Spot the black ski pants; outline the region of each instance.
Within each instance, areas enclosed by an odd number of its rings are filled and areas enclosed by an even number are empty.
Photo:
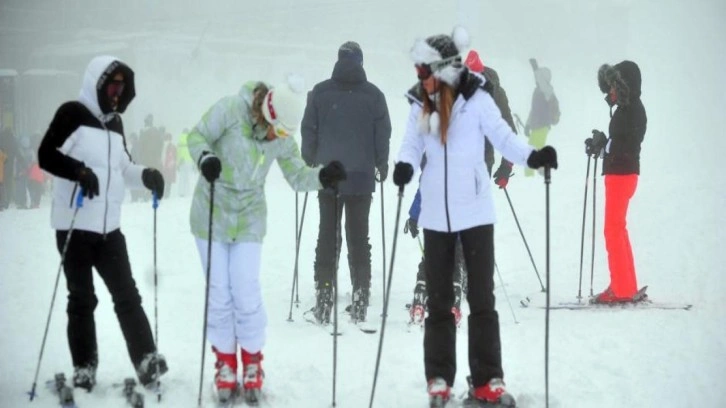
[[[67,314],[68,318],[67,335],[73,363],[75,367],[98,366],[98,356],[94,312],[98,302],[94,288],[92,267],[96,269],[111,294],[114,304],[114,309],[121,327],[132,363],[137,367],[146,353],[155,352],[155,345],[148,319],[141,305],[141,299],[131,272],[124,235],[117,229],[104,235],[89,231],[73,230],[63,264],[67,284],[68,294]],[[69,232],[60,230],[56,232],[57,247],[61,255]]]
[[[369,288],[371,279],[371,246],[369,242],[369,216],[372,199],[372,194],[340,195],[338,199],[338,209],[335,208],[335,194],[327,190],[323,190],[318,193],[320,216],[319,230],[314,267],[316,282],[332,282],[336,275],[340,253],[335,251],[336,247],[340,248],[343,236],[339,233],[336,238],[336,225],[341,222],[343,211],[345,211],[345,230],[348,249],[348,259],[352,288]]]
[[[455,249],[457,236],[461,237],[464,259],[468,276],[468,286],[467,299],[470,309],[468,320],[468,347],[470,371],[474,387],[483,385],[493,378],[503,378],[500,337],[498,315],[495,309],[494,282],[494,258],[493,225],[484,225],[453,233],[438,232],[424,229],[425,269],[428,294],[428,316],[425,322],[424,347],[424,359],[426,380],[441,376],[450,385],[454,384],[456,369],[456,328],[451,308],[454,302],[453,277],[455,266]]]

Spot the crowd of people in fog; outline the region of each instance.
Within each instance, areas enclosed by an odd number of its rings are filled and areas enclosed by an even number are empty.
[[[96,269],[110,290],[131,361],[142,384],[151,385],[169,369],[165,357],[157,351],[132,273],[120,220],[125,191],[130,190],[131,202],[191,195],[190,228],[198,249],[201,269],[207,278],[208,308],[206,335],[215,357],[214,385],[220,399],[232,397],[239,386],[251,398],[258,398],[264,382],[263,358],[267,321],[260,280],[263,241],[267,233],[267,205],[263,188],[274,161],[294,191],[317,191],[320,219],[313,266],[317,301],[310,311],[314,324],[329,325],[337,282],[343,230],[346,237],[352,297],[348,312],[353,322],[367,321],[371,279],[371,247],[368,227],[372,195],[390,178],[399,189],[412,188],[416,195],[403,231],[424,242],[409,316],[424,327],[424,379],[432,404],[448,402],[456,374],[456,333],[462,319],[461,300],[467,299],[471,399],[512,408],[515,400],[505,387],[502,351],[494,293],[494,192],[507,187],[514,165],[524,167],[527,177],[542,169],[558,169],[557,151],[545,142],[552,127],[561,120],[550,70],[531,59],[535,82],[530,113],[525,124],[512,114],[500,75],[471,50],[467,31],[457,26],[452,33],[417,39],[410,50],[416,77],[406,96],[410,106],[400,149],[390,161],[391,120],[385,96],[366,76],[362,46],[351,40],[341,45],[330,78],[315,85],[305,96],[305,89],[294,75],[277,84],[253,79],[212,105],[194,126],[174,136],[147,114],[142,129],[125,134],[121,116],[136,95],[134,70],[114,56],[95,57],[88,66],[79,99],[61,104],[44,136],[18,137],[0,126],[0,208],[38,208],[45,191],[52,185],[51,221],[68,285],[68,340],[74,366],[73,386],[93,390],[99,361],[94,320],[95,298],[92,268]],[[606,192],[605,232],[612,285],[592,300],[603,303],[631,301],[637,288],[631,248],[625,224],[628,204],[638,183],[640,146],[646,127],[645,109],[640,101],[640,71],[635,63],[628,61],[612,66],[604,65],[597,76],[612,114],[609,135],[596,129],[586,143],[586,155],[604,160]],[[75,208],[72,200],[80,193],[85,199],[84,209]],[[503,155],[495,171],[494,149]],[[300,129],[301,144],[292,136]]]

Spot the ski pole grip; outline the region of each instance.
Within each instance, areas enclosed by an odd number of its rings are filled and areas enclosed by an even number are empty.
[[[85,189],[81,188],[78,193],[76,197],[76,207],[81,208],[83,205],[84,190]]]
[[[158,195],[157,195],[156,191],[152,191],[152,207],[153,209],[157,209],[159,205]]]

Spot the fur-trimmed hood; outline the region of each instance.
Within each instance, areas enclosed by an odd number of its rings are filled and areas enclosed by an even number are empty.
[[[600,90],[604,93],[608,93],[611,87],[614,87],[616,92],[616,104],[623,106],[630,104],[630,102],[640,98],[641,94],[641,86],[642,82],[640,69],[637,64],[629,60],[625,60],[613,66],[606,64],[602,65],[598,71],[598,83]]]

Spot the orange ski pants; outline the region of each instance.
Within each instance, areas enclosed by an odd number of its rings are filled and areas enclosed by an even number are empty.
[[[611,281],[610,288],[616,297],[631,297],[638,291],[637,282],[632,251],[626,224],[626,219],[629,202],[636,190],[638,179],[637,173],[628,175],[605,175],[605,218],[604,233]]]

